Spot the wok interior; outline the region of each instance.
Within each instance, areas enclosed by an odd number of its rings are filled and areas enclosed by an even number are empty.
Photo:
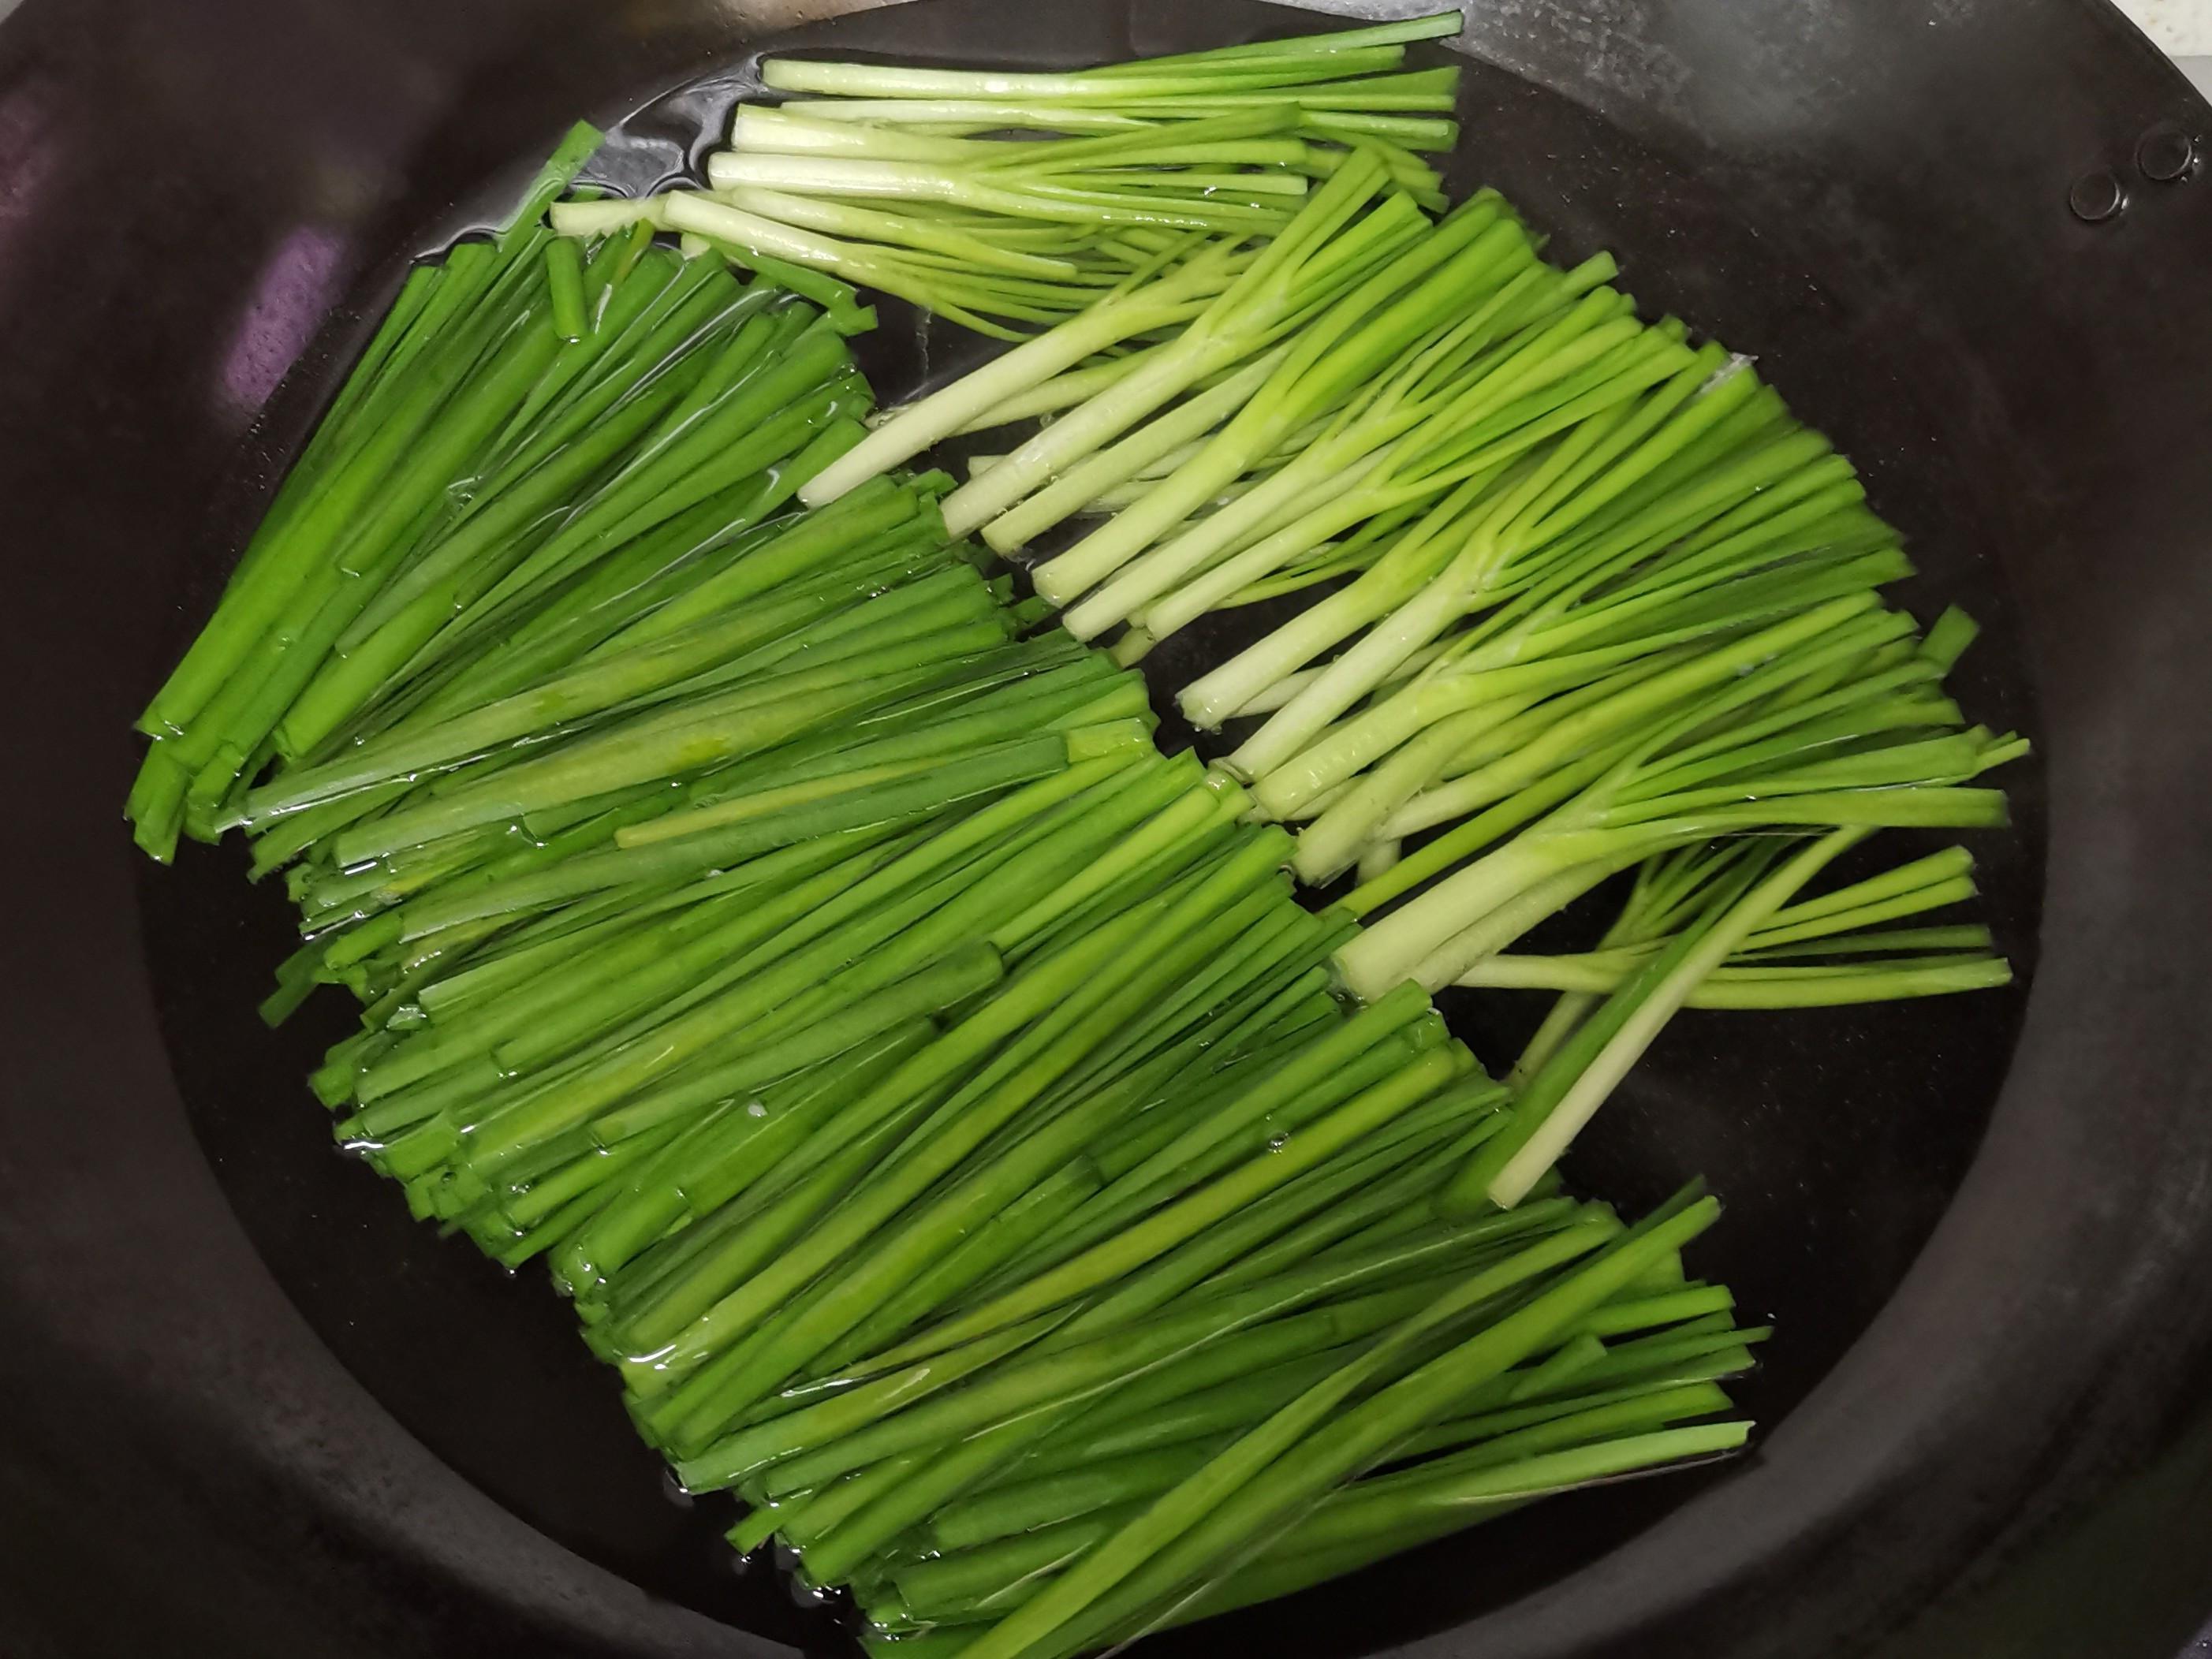
[[[291,930],[281,891],[246,889],[237,848],[192,848],[175,870],[140,878],[149,967],[183,1097],[201,1142],[261,1255],[325,1344],[408,1431],[493,1498],[555,1540],[645,1587],[767,1637],[819,1647],[836,1641],[828,1613],[794,1606],[773,1573],[732,1571],[722,1501],[676,1502],[556,1300],[411,1221],[383,1182],[337,1155],[301,1080],[351,1022],[341,999],[324,998],[273,1035],[252,1012]],[[1978,1147],[2013,1048],[2033,965],[2043,853],[2041,774],[2033,763],[2009,780],[2017,822],[2010,835],[1975,837],[1983,911],[2021,977],[2008,991],[1869,1008],[1770,1014],[1689,1013],[1675,1023],[1575,1154],[1569,1172],[1584,1189],[1638,1210],[1700,1172],[1729,1206],[1723,1225],[1698,1248],[1696,1269],[1736,1289],[1745,1315],[1780,1327],[1740,1399],[1769,1431],[1832,1369],[1889,1297],[1940,1217]],[[1793,258],[1790,227],[1742,219],[1723,191],[1556,94],[1477,62],[1462,78],[1463,144],[1449,173],[1455,193],[1492,184],[1551,237],[1555,261],[1610,248],[1647,316],[1670,312],[1759,361],[1759,373],[1862,466],[1874,507],[1902,530],[1922,574],[1896,594],[1923,620],[1957,602],[1985,629],[1956,680],[1970,718],[2039,734],[2014,609],[1982,527],[1978,482],[1950,466],[1905,363],[1870,358],[1850,295],[1832,291]],[[1599,1557],[1730,1472],[1719,1468],[1560,1498],[1284,1602],[1161,1640],[1197,1654],[1227,1640],[1321,1656],[1349,1655],[1459,1624]],[[1241,4],[1194,16],[1097,5],[965,35],[961,18],[992,9],[963,3],[847,18],[827,35],[840,50],[1028,63],[1202,46],[1282,27],[1285,15]],[[638,188],[689,161],[722,124],[742,78],[721,72],[659,96],[616,131],[592,175]],[[887,303],[880,332],[860,342],[861,362],[887,404],[973,360],[974,341]],[[1265,606],[1212,617],[1146,661],[1157,702],[1284,614]],[[1499,1067],[1542,1012],[1538,996],[1454,992],[1443,1003],[1458,1033]],[[418,247],[447,240],[465,222],[428,226]],[[408,251],[396,246],[379,275],[388,289]]]

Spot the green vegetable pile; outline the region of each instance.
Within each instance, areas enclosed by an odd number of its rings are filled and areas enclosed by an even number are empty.
[[[2002,797],[1968,781],[2022,746],[1965,725],[1939,685],[1972,629],[1949,616],[1923,637],[1873,593],[1905,567],[1845,466],[1723,352],[1636,319],[1606,259],[1561,272],[1494,194],[1449,212],[1419,150],[1450,144],[1451,73],[1401,68],[1415,23],[1052,76],[771,62],[769,87],[822,96],[743,112],[706,190],[626,202],[565,192],[600,135],[572,134],[507,228],[415,270],[275,499],[210,620],[141,721],[152,743],[128,812],[148,853],[244,830],[256,878],[283,873],[301,925],[264,1017],[342,985],[362,1018],[312,1079],[337,1134],[428,1218],[508,1267],[543,1259],[647,1439],[692,1491],[740,1493],[739,1549],[777,1540],[805,1583],[850,1589],[871,1646],[902,1659],[1070,1656],[1320,1582],[1553,1492],[1737,1449],[1748,1433],[1723,1389],[1763,1339],[1680,1255],[1718,1214],[1694,1184],[1635,1224],[1562,1190],[1559,1158],[1674,1011],[1861,1001],[2002,983],[1984,929],[1890,925],[1972,896],[1967,855],[1942,851],[1808,896],[1819,872],[1876,826],[1995,823]],[[1210,608],[1346,577],[1328,596],[1182,694],[1200,721],[1267,714],[1222,768],[1159,752],[1139,657]],[[968,378],[878,422],[848,340],[874,322],[848,277],[1019,343]],[[1446,984],[1560,994],[1504,1085],[1447,1033],[1428,996]],[[1619,919],[1589,951],[1510,951],[1546,915],[1631,870]],[[903,465],[952,434],[1051,416],[964,483]],[[1105,513],[1022,597],[992,559],[1079,514]],[[1317,912],[1292,887],[1358,864],[1361,885]]]
[[[799,491],[818,505],[953,435],[1044,416],[1018,447],[981,458],[943,505],[947,525],[1012,556],[1061,532],[1032,565],[1035,587],[1079,639],[1109,639],[1125,664],[1216,610],[1319,589],[1318,600],[1181,690],[1181,709],[1201,730],[1243,722],[1219,768],[1249,786],[1259,816],[1297,828],[1292,869],[1316,886],[1357,876],[1339,907],[1367,924],[1336,956],[1342,984],[1370,998],[1402,981],[1573,989],[1517,1072],[1529,1078],[1558,1049],[1553,1085],[1530,1088],[1522,1112],[1553,1121],[1504,1170],[1485,1158],[1490,1197],[1509,1203],[1564,1146],[1674,1010],[1689,1002],[1770,1008],[1937,994],[2005,983],[2010,973],[1978,927],[1873,928],[1972,894],[1962,848],[1819,900],[1820,930],[1776,919],[1808,880],[1876,830],[2002,827],[2006,801],[1981,775],[2027,752],[2023,739],[1968,724],[1941,684],[1976,630],[1954,610],[1922,635],[1879,592],[1913,568],[1849,465],[1718,343],[1694,345],[1680,321],[1643,322],[1606,254],[1559,270],[1507,203],[1486,190],[1432,222],[1380,154],[1358,143],[1267,242],[1221,235],[886,419]],[[1595,962],[1549,965],[1501,958],[1546,919],[1625,872],[1643,869],[1638,891]],[[1638,911],[1653,881],[1668,900],[1661,928]],[[1565,1110],[1539,1105],[1573,1084]]]
[[[1310,185],[1351,162],[1379,163],[1413,203],[1440,209],[1443,188],[1420,153],[1452,147],[1455,70],[1402,70],[1406,44],[1456,32],[1456,16],[1442,16],[1065,74],[990,73],[772,58],[762,67],[763,84],[786,97],[780,107],[740,106],[727,149],[707,160],[707,190],[557,205],[554,228],[581,236],[644,221],[754,264],[763,258],[877,288],[989,336],[1014,340],[1157,273],[1212,235],[1273,236],[1292,217]]]

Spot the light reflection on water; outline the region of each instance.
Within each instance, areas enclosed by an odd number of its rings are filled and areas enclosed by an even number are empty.
[[[307,343],[333,303],[345,240],[340,233],[324,226],[301,225],[279,242],[262,268],[223,356],[218,376],[219,395],[231,415],[246,416],[257,412]]]
[[[31,78],[0,95],[0,295],[7,290],[11,267],[12,243],[33,224],[38,202],[58,174],[62,155],[58,143],[49,139],[47,89],[44,82]],[[12,0],[0,0],[0,17],[9,11]]]

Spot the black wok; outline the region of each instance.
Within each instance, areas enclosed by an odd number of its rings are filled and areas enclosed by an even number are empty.
[[[1731,1207],[1702,1265],[1783,1328],[1746,1400],[1767,1425],[1755,1455],[1720,1469],[1569,1498],[1281,1605],[1179,1634],[1157,1651],[1534,1656],[2004,1656],[2169,1659],[2212,1611],[2212,110],[2101,0],[1838,0],[1778,7],[1711,0],[1502,0],[1471,9],[1461,183],[1497,184],[1570,256],[1607,246],[1648,313],[1671,310],[1739,349],[1855,459],[1923,570],[1901,597],[1925,616],[1955,598],[1988,625],[1960,693],[1973,717],[2028,731],[2041,758],[2013,782],[2016,830],[1978,844],[1991,918],[2024,976],[2014,994],[1859,1013],[1685,1018],[1583,1151],[1580,1179],[1632,1204],[1701,1168]],[[555,1299],[418,1229],[367,1171],[337,1158],[297,1079],[345,1017],[325,1007],[272,1037],[252,1018],[287,918],[224,848],[143,868],[116,817],[134,758],[128,720],[201,617],[261,502],[410,256],[489,216],[571,118],[630,119],[597,172],[635,185],[683,167],[764,39],[1021,64],[1179,49],[1313,25],[1246,0],[947,0],[815,22],[848,6],[750,0],[30,0],[0,27],[0,533],[8,801],[0,1139],[0,1652],[43,1655],[676,1655],[845,1650],[834,1617],[726,1568],[720,1510],[672,1501]],[[868,365],[890,391],[941,370],[959,343],[893,317]],[[1455,1011],[1480,1049],[1510,1042],[1510,1012]]]

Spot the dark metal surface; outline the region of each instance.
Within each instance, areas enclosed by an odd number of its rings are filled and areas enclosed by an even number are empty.
[[[1976,1150],[2013,1018],[1929,1008],[1792,1025],[1782,1040],[1687,1020],[1590,1152],[1585,1178],[1633,1200],[1694,1161],[1733,1202],[1723,1273],[1790,1322],[1759,1407],[1782,1419],[1758,1459],[1699,1485],[1663,1482],[1471,1540],[1237,1626],[1219,1642],[1322,1656],[1403,1642],[1437,1654],[2170,1656],[2212,1604],[2212,1126],[2203,1016],[2212,909],[2212,666],[2198,639],[2212,611],[2212,194],[2146,137],[2169,125],[2201,155],[2212,114],[2113,13],[2079,0],[1764,7],[1508,0],[1473,13],[1468,172],[1505,188],[1568,251],[1613,246],[1638,297],[1729,340],[1857,459],[1924,564],[1916,607],[1960,594],[1994,626],[1966,696],[1978,716],[2030,726],[2048,762],[2022,788],[2023,836],[1985,847],[2002,911],[2026,927],[2045,868],[2039,971],[2002,1097]],[[430,1238],[366,1172],[336,1160],[295,1081],[321,1031],[261,1032],[250,1012],[284,918],[220,855],[143,872],[117,823],[136,705],[189,629],[351,336],[333,307],[374,305],[403,254],[501,196],[577,113],[609,120],[655,91],[718,70],[801,9],[690,0],[30,2],[0,30],[0,532],[9,586],[7,994],[0,1010],[0,1647],[14,1659],[126,1652],[718,1654],[835,1638],[767,1584],[716,1577],[706,1517],[672,1507],[553,1300]],[[858,22],[921,51],[1077,56],[1164,49],[1259,26],[1250,8],[952,1]],[[2103,169],[2130,183],[2126,210],[2093,226],[2069,205],[2076,179]]]

